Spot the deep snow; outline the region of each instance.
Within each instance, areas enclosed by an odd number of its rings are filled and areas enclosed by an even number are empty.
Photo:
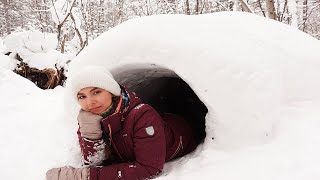
[[[320,174],[318,170],[320,159],[320,116],[319,107],[320,97],[319,93],[320,66],[319,41],[295,29],[281,23],[246,13],[234,13],[230,12],[196,16],[166,15],[139,18],[125,22],[100,36],[73,60],[69,68],[69,77],[80,66],[91,64],[107,66],[118,80],[135,89],[139,83],[160,76],[179,76],[187,82],[209,109],[206,119],[207,129],[207,137],[204,143],[193,153],[178,160],[166,164],[164,172],[158,179],[193,179],[197,178],[222,180],[229,179],[241,179],[245,180],[268,179],[290,180],[295,179],[320,179]],[[76,118],[78,107],[69,95],[68,88],[57,87],[53,90],[40,90],[34,84],[10,71],[8,58],[0,55],[0,91],[2,102],[0,106],[2,114],[0,124],[0,154],[3,179],[19,180],[24,179],[44,179],[46,170],[52,167],[68,165],[81,166],[80,150],[77,143],[76,134],[77,125]]]

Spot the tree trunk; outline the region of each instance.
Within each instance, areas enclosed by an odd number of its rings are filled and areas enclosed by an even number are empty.
[[[306,31],[305,32],[306,27],[306,23],[308,15],[308,6],[307,8],[308,4],[308,0],[303,0],[303,4],[302,9],[303,7],[302,14],[302,29],[305,33]]]
[[[200,0],[196,0],[196,4],[195,9],[196,14],[201,14],[199,12]]]
[[[186,14],[189,15],[190,15],[190,7],[189,0],[186,0]]]
[[[281,14],[280,13],[278,10],[279,14],[279,21],[282,22],[284,21],[284,15],[286,12],[288,5],[287,7],[288,2],[289,1],[285,0],[285,2],[283,6],[283,8]],[[279,8],[280,10],[280,5]]]
[[[274,4],[274,0],[266,0],[266,7],[267,13],[269,18],[272,19],[277,20],[277,15]]]

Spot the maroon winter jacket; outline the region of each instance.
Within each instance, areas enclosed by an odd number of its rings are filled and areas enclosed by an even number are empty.
[[[196,147],[191,128],[188,125],[181,117],[171,114],[165,114],[159,115],[154,108],[147,104],[145,104],[133,93],[129,92],[123,88],[122,93],[120,110],[102,120],[102,128],[104,132],[109,132],[110,139],[105,138],[98,140],[90,140],[82,137],[78,131],[79,141],[84,160],[91,165],[90,172],[90,180],[113,180],[117,179],[136,180],[152,178],[158,175],[162,170],[165,162],[182,156],[194,150]],[[104,153],[105,143],[110,142],[117,157],[119,163],[106,166],[96,166],[104,159],[100,159],[100,153]]]

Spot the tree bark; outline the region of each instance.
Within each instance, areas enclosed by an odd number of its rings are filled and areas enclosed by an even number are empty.
[[[195,9],[196,14],[199,14],[199,12],[200,0],[196,0],[196,4]]]
[[[189,15],[190,15],[190,7],[189,0],[186,0],[186,14]]]
[[[266,0],[266,7],[267,13],[269,18],[272,19],[277,20],[277,15],[274,4],[274,0]]]
[[[308,6],[307,8],[308,4],[308,0],[303,0],[303,4],[302,19],[302,29],[305,33],[306,25],[306,23],[308,15]]]

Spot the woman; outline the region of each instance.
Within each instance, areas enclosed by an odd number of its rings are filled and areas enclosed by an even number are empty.
[[[182,156],[194,150],[196,146],[191,128],[187,124],[184,119],[176,115],[167,113],[161,115],[157,113],[155,109],[149,105],[144,103],[136,95],[117,83],[112,76],[105,68],[96,66],[92,66],[84,68],[71,78],[71,85],[73,94],[81,108],[78,117],[79,128],[78,133],[79,142],[83,157],[86,166],[82,168],[64,167],[51,169],[47,173],[47,180],[99,180],[106,179],[110,180],[119,179],[147,179],[156,177],[162,171],[165,162]]]

